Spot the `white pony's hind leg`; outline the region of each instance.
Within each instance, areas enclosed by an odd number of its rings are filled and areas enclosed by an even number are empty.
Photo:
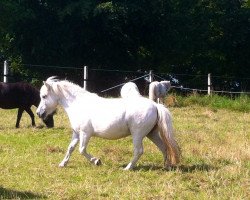
[[[66,154],[64,158],[60,164],[59,163],[59,167],[65,167],[67,164],[71,155],[75,148],[79,140],[79,136],[74,130],[73,132],[72,139],[68,147],[68,149]]]
[[[88,143],[90,139],[90,135],[89,135],[86,133],[81,131],[80,134],[80,144],[79,149],[80,153],[84,156],[91,162],[96,165],[100,165],[101,163],[100,159],[97,158],[92,156],[93,155],[88,154],[86,150],[87,148]]]
[[[167,154],[166,147],[159,134],[157,129],[155,129],[151,131],[147,136],[158,148],[162,153],[163,154],[164,162],[165,163],[167,158]]]
[[[134,136],[133,139],[134,153],[132,161],[123,169],[125,170],[129,170],[133,169],[139,159],[143,153],[143,148],[142,139],[144,139],[140,137],[138,138]]]

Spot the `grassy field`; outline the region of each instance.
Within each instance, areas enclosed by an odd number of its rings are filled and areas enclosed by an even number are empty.
[[[55,128],[49,129],[42,127],[40,120],[36,118],[38,128],[29,127],[31,123],[27,113],[23,116],[20,129],[15,129],[16,110],[0,110],[0,168],[1,172],[0,179],[0,199],[137,199],[221,199],[249,199],[250,193],[250,113],[220,109],[203,106],[194,105],[182,107],[171,107],[174,123],[175,133],[182,152],[181,164],[175,169],[168,171],[163,168],[163,160],[161,154],[148,139],[144,140],[145,152],[134,171],[123,171],[122,168],[130,161],[132,154],[132,148],[131,137],[115,141],[111,141],[95,138],[91,140],[88,150],[94,155],[101,158],[103,165],[95,167],[79,154],[77,149],[73,154],[67,168],[58,168],[58,164],[63,158],[71,137],[71,132],[67,116],[60,108],[55,118]]]

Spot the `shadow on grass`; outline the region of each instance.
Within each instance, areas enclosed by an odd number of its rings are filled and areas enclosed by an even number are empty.
[[[207,171],[216,170],[217,168],[210,165],[204,164],[199,164],[195,165],[181,165],[176,167],[166,168],[158,166],[147,165],[143,166],[140,165],[134,168],[135,171],[159,171],[157,170],[166,171],[179,171],[183,173],[187,173],[195,171]],[[125,165],[124,166],[125,168]]]
[[[36,199],[40,198],[44,199],[48,198],[44,195],[42,195],[34,193],[27,191],[18,191],[10,189],[2,188],[4,187],[0,186],[0,199]]]
[[[199,164],[195,165],[181,165],[175,168],[184,173],[186,173],[196,171],[204,171],[208,172],[209,171],[218,169],[219,168],[206,164]]]

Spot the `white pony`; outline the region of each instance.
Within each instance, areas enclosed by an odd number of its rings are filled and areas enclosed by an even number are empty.
[[[157,81],[153,81],[155,82],[151,82],[149,86],[149,99],[150,99],[158,103],[160,103],[164,104],[164,98],[169,90],[170,90],[171,86],[171,85],[170,81],[163,81],[159,82]]]
[[[120,94],[122,98],[136,97],[140,97],[141,96],[138,88],[136,84],[132,82],[127,82],[127,83],[123,85],[121,89]]]
[[[79,149],[80,153],[84,156],[91,162],[97,165],[101,164],[100,160],[87,153],[86,149],[89,141],[92,136],[100,137],[106,139],[117,139],[131,135],[133,139],[134,153],[133,158],[129,164],[125,167],[125,170],[130,170],[135,166],[138,160],[143,153],[143,138],[146,136],[155,143],[162,153],[164,157],[164,163],[166,167],[178,164],[180,156],[179,148],[174,138],[171,115],[169,111],[162,105],[157,104],[148,99],[143,97],[129,98],[114,98],[106,99],[85,90],[79,86],[65,80],[59,81],[50,76],[44,83],[40,90],[41,101],[37,109],[38,116],[44,118],[55,110],[59,103],[65,110],[68,115],[73,131],[72,141],[69,145],[66,155],[59,165],[60,167],[64,167],[68,162],[70,157],[78,142],[80,142]]]

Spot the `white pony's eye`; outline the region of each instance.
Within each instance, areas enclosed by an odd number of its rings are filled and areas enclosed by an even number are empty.
[[[42,97],[43,99],[47,98],[47,95],[43,95]]]

